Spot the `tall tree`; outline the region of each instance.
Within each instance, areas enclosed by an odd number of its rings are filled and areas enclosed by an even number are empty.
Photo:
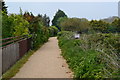
[[[20,15],[23,15],[23,12],[20,6]]]
[[[6,6],[4,1],[0,1],[1,4],[0,5],[2,5],[2,7],[1,7],[3,12],[6,14],[8,13],[7,10],[7,6]]]
[[[39,14],[38,15],[38,16],[44,24],[43,25],[47,27],[49,27],[50,19],[45,13],[44,16]]]
[[[52,25],[58,27],[57,22],[59,18],[63,17],[67,17],[67,16],[62,10],[58,10],[54,17],[52,21]]]
[[[69,18],[65,17],[60,17],[57,21],[57,27],[58,25],[60,32],[61,30],[61,25],[60,24]]]

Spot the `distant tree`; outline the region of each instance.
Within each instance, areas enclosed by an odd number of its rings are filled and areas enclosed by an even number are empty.
[[[88,30],[90,26],[89,25],[89,21],[86,19],[73,18],[69,18],[64,21],[60,23],[61,29],[67,31],[77,31],[84,32],[88,31]]]
[[[49,27],[50,19],[45,13],[44,17],[43,15],[38,14],[38,16],[44,24],[43,25],[47,27]]]
[[[80,30],[80,26],[79,28],[80,24],[80,21],[82,20],[75,18],[69,18],[63,22],[62,21],[60,25],[62,30],[69,31],[75,31]]]
[[[90,22],[85,18],[81,18],[81,23],[80,27],[81,29],[80,28],[81,32],[87,32],[91,29]]]
[[[52,21],[52,25],[58,27],[59,30],[59,28],[57,24],[58,19],[61,17],[67,17],[67,16],[62,10],[58,10],[54,17]]]
[[[118,20],[117,30],[120,34],[120,17]]]
[[[25,19],[30,23],[34,22],[34,20],[35,16],[31,13],[33,12],[25,12],[23,15],[24,19]]]
[[[57,21],[57,27],[58,25],[60,32],[61,30],[61,28],[60,23],[61,23],[68,19],[67,17],[60,17]]]
[[[20,15],[23,15],[23,12],[20,6]]]
[[[112,23],[113,24],[111,24],[114,29],[114,32],[119,32],[120,34],[120,17],[119,19],[115,19]],[[113,30],[113,29],[112,28],[112,30]]]
[[[95,32],[100,32],[104,33],[108,32],[109,23],[107,23],[101,20],[97,21],[98,20],[93,20],[89,22],[91,23],[90,24],[92,28],[92,30],[97,31]]]
[[[7,11],[7,7],[4,1],[1,1],[0,0],[0,4],[2,2],[2,9],[3,13],[7,14],[8,12]]]

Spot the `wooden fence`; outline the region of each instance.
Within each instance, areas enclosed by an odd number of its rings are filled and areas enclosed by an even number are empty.
[[[2,44],[2,75],[4,73],[12,66],[21,58],[25,55],[24,54],[28,52],[31,48],[31,39],[26,37],[27,36],[22,37],[24,36],[21,36],[17,37],[13,37],[2,39],[3,43]]]

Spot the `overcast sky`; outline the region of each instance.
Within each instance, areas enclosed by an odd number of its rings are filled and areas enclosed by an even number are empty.
[[[120,0],[6,0],[4,1],[11,2],[118,2]]]
[[[5,0],[6,2],[7,7],[8,5],[8,12],[10,13],[14,13],[18,14],[19,12],[19,8],[21,7],[23,11],[26,11],[33,12],[34,15],[36,15],[40,13],[41,14],[47,14],[50,18],[51,19],[52,19],[58,9],[64,10],[63,11],[70,17],[86,18],[90,20],[93,19],[101,19],[113,16],[118,16],[118,1],[120,0],[50,0],[48,1],[50,2],[45,2],[49,0],[47,0]],[[62,2],[64,1],[70,1],[68,2]],[[62,1],[60,2],[55,2],[57,1]],[[79,2],[75,2],[76,1],[80,1]],[[24,1],[26,2],[21,2]],[[73,1],[74,1],[74,2],[70,2]],[[105,1],[107,2],[104,2]]]

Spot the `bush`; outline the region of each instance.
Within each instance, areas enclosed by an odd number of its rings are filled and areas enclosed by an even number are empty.
[[[41,21],[40,17],[36,17],[32,16],[29,21],[29,17],[30,17],[29,15],[27,16],[13,14],[9,15],[4,14],[2,17],[3,18],[2,25],[3,23],[2,27],[3,25],[2,30],[2,38],[6,38],[14,36],[22,36],[26,35],[32,38],[32,49],[36,49],[40,47],[39,46],[47,41],[48,41],[49,36],[49,32],[48,27],[47,27],[43,25],[45,23]]]
[[[20,36],[29,35],[29,29],[28,31],[29,25],[29,23],[24,19],[23,18],[21,15],[18,15],[12,14],[8,16],[7,15],[3,15],[3,18],[2,25],[3,23],[2,27],[3,25],[2,30],[3,34],[2,32],[2,37],[5,38],[15,36]]]
[[[73,34],[72,32],[60,32],[59,34],[58,32],[59,45],[62,51],[62,54],[63,56],[66,60],[70,67],[74,73],[74,77],[77,78],[116,78],[118,77],[120,73],[119,68],[120,67],[116,65],[119,64],[120,58],[119,60],[119,56],[115,54],[117,50],[115,50],[117,49],[113,46],[119,43],[117,40],[119,38],[117,33],[115,37],[115,34],[92,34],[90,35],[82,34],[80,39],[76,39],[72,38]],[[111,48],[108,44],[115,48],[112,52],[110,52]],[[106,41],[110,42],[108,41],[111,40],[114,42],[108,43]],[[104,52],[99,51],[102,49],[106,49],[102,51]],[[116,38],[116,40],[113,39]],[[117,46],[116,46],[117,48],[119,47]],[[101,45],[103,46],[98,46]],[[104,47],[103,45],[104,43]]]
[[[65,19],[65,20],[60,22],[59,25],[60,26],[62,31],[77,31],[84,32],[88,32],[88,31],[90,28],[89,21],[87,19],[83,18],[82,19],[76,18],[69,18]]]
[[[53,26],[50,26],[49,28],[49,32],[51,37],[56,36],[57,36],[58,31],[59,31],[57,27]]]
[[[49,36],[49,32],[48,28],[44,26],[40,23],[38,23],[37,26],[37,28],[33,34],[32,32],[33,37],[32,35],[33,48],[34,49],[40,48],[39,47],[40,45],[48,41]]]

